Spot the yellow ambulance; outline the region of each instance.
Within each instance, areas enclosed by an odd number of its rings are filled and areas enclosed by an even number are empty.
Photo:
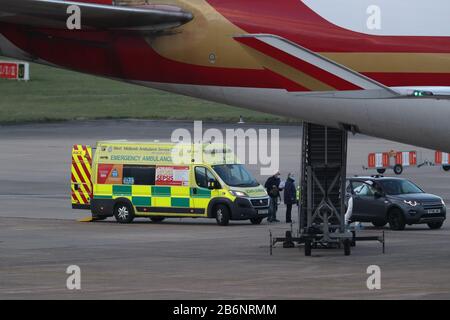
[[[93,220],[100,220],[114,216],[119,223],[129,223],[138,217],[148,217],[154,222],[160,222],[167,218],[215,218],[219,225],[227,225],[230,220],[249,220],[253,224],[259,224],[268,214],[269,198],[265,189],[258,183],[244,166],[238,162],[233,152],[225,145],[203,144],[199,145],[187,145],[167,143],[118,141],[97,142],[94,155],[91,146],[75,145],[72,150],[71,188],[72,194],[72,209],[91,209]]]

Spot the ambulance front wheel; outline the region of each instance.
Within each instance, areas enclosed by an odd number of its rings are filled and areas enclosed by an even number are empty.
[[[221,226],[225,226],[229,224],[230,216],[230,211],[226,205],[218,204],[220,205],[216,205],[214,209],[214,213],[216,218],[217,224]]]
[[[134,219],[134,213],[132,208],[129,204],[125,203],[117,203],[114,209],[114,216],[117,221],[117,222],[125,224],[127,223],[131,223]]]
[[[403,171],[403,166],[398,164],[394,166],[393,170],[396,175],[401,175]]]

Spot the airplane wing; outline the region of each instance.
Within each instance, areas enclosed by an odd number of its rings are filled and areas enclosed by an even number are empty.
[[[319,96],[327,96],[335,98],[339,96],[361,98],[362,93],[369,94],[375,98],[391,98],[396,97],[400,94],[390,88],[380,83],[342,65],[310,50],[281,37],[275,35],[265,34],[247,34],[234,37],[236,40],[296,70],[321,81],[327,82],[332,90],[325,92],[317,92],[311,93],[305,92],[304,94]]]
[[[0,0],[0,21],[5,22],[42,27],[59,28],[67,28],[66,22],[69,17],[68,8],[74,5],[80,8],[81,16],[81,29],[93,30],[91,29],[149,32],[158,31],[177,27],[186,23],[193,19],[192,14],[174,6],[158,5],[145,5],[137,7],[130,7],[77,2],[59,0]]]
[[[295,92],[294,95],[327,98],[364,99],[392,99],[397,98],[450,99],[450,87],[388,87],[360,73],[327,58],[310,50],[278,36],[269,34],[246,34],[233,37],[238,41],[262,53],[299,71],[315,77],[319,80],[325,80],[334,85],[334,90],[326,90],[310,92]]]

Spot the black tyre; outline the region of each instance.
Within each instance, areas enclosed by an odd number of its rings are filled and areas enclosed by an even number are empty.
[[[285,241],[283,243],[283,248],[294,248],[295,246],[294,242],[292,240],[292,232],[290,231],[286,231],[285,236]]]
[[[312,250],[312,245],[311,240],[306,240],[305,243],[304,250],[305,252],[305,256],[311,256]]]
[[[349,256],[351,253],[351,240],[347,239],[343,241],[344,249],[344,254],[345,256]]]
[[[117,222],[125,224],[127,223],[131,223],[134,219],[135,217],[133,209],[129,204],[125,203],[117,203],[114,209],[114,216],[117,221]]]
[[[221,226],[226,226],[229,224],[230,216],[230,212],[229,208],[225,205],[220,204],[214,207],[214,214],[216,218],[217,224]]]
[[[155,223],[159,223],[165,220],[165,217],[157,216],[154,216],[150,217],[150,220]]]
[[[398,164],[394,166],[393,170],[396,175],[401,175],[403,172],[403,166]]]
[[[449,170],[450,172],[450,165],[443,165],[443,170],[448,172]]]
[[[431,223],[427,223],[428,227],[433,230],[438,229],[439,229],[443,226],[443,222],[429,222]]]
[[[253,225],[257,225],[261,224],[261,223],[263,219],[264,218],[257,217],[255,218],[251,218],[250,221]]]
[[[386,169],[377,169],[377,172],[380,174],[384,174],[386,171]]]
[[[388,221],[389,219],[389,225],[392,230],[400,231],[405,229],[405,221],[404,216],[402,211],[398,209],[394,209],[390,211]]]
[[[377,227],[378,228],[384,227],[387,223],[387,221],[379,221],[375,220],[377,221],[372,221],[373,226]]]

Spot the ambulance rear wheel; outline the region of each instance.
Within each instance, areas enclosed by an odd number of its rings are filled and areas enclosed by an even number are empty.
[[[230,216],[230,212],[227,206],[220,204],[218,205],[216,205],[214,209],[214,213],[216,218],[217,224],[221,226],[225,226],[229,224]]]
[[[165,220],[165,217],[156,216],[154,217],[150,217],[150,220],[155,223],[159,223]]]
[[[444,171],[450,171],[450,165],[444,165],[443,168]]]
[[[380,174],[384,174],[386,171],[386,169],[377,169],[377,172]]]
[[[398,165],[398,164],[394,166],[393,170],[396,175],[401,175],[403,171],[403,167],[402,165]]]
[[[114,209],[114,216],[117,221],[117,222],[125,224],[127,223],[131,223],[134,219],[134,214],[133,210],[129,204],[125,203],[117,203]]]

